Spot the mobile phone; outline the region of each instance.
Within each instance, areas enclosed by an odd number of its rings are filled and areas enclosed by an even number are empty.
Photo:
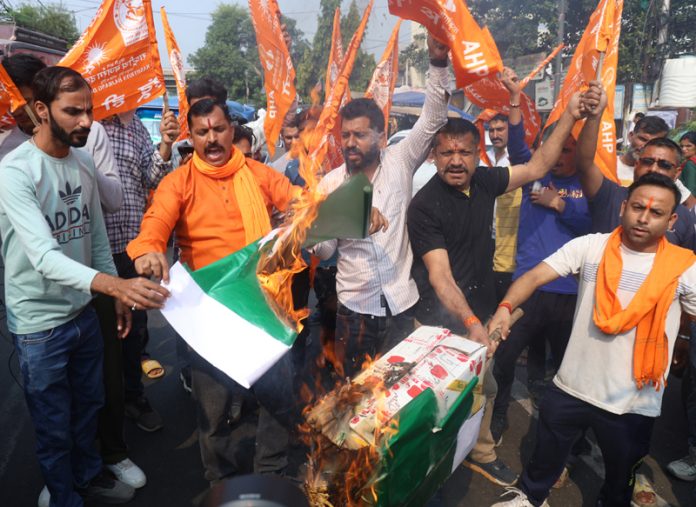
[[[194,150],[193,146],[183,145],[179,145],[177,149],[182,159],[185,158],[190,155],[193,154]]]
[[[535,193],[539,193],[542,189],[542,185],[540,181],[535,181],[532,186],[531,191]]]

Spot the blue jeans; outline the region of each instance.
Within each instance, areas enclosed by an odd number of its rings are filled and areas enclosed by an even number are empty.
[[[37,455],[44,479],[50,493],[52,507],[70,507],[83,505],[82,499],[75,489],[84,487],[100,472],[102,465],[101,459],[94,445],[97,427],[97,416],[104,397],[102,376],[103,360],[103,341],[96,313],[90,304],[74,319],[53,329],[29,334],[13,335],[24,385],[25,397],[35,430],[37,443]]]

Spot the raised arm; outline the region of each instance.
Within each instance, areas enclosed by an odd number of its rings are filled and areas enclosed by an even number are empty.
[[[585,95],[585,99],[591,99],[597,102],[596,108],[587,108],[587,118],[579,136],[576,149],[576,166],[585,197],[591,199],[596,195],[602,184],[604,177],[599,168],[595,165],[594,161],[598,139],[598,135],[601,124],[601,117],[607,103],[607,97],[600,81],[593,81]]]
[[[473,312],[461,290],[454,279],[451,269],[447,251],[443,249],[437,249],[429,251],[422,257],[428,273],[429,281],[442,305],[468,329],[470,339],[487,346],[492,353],[486,330]]]
[[[580,100],[582,96],[578,93],[572,97],[550,136],[534,154],[526,165],[514,165],[511,169],[510,180],[506,192],[513,190],[525,184],[543,177],[557,161],[561,153],[565,141],[575,124],[583,115]]]
[[[426,86],[426,96],[421,115],[405,139],[388,150],[400,158],[401,164],[397,169],[415,172],[425,159],[430,151],[433,138],[437,132],[447,122],[447,110],[449,95],[447,91],[448,81],[448,48],[435,40],[432,36],[428,35],[428,45],[430,64]]]
[[[525,139],[525,133],[522,115],[520,108],[520,104],[522,91],[520,82],[515,72],[511,69],[506,67],[500,77],[502,83],[510,93],[510,106],[508,120],[508,143],[507,148],[509,160],[512,165],[528,163],[531,158],[531,153]]]

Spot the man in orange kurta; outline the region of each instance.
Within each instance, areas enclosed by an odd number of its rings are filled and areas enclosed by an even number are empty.
[[[127,252],[134,261],[138,273],[168,281],[169,266],[165,255],[168,239],[174,230],[181,251],[180,260],[192,269],[197,270],[226,256],[257,240],[270,231],[270,213],[272,206],[285,212],[291,200],[301,192],[301,188],[292,186],[285,176],[262,164],[247,158],[233,146],[234,129],[227,106],[205,98],[191,106],[188,115],[188,123],[195,152],[191,160],[165,177],[157,189],[151,206],[144,216],[140,234],[127,246]],[[244,458],[241,454],[239,421],[240,413],[232,408],[232,396],[244,389],[192,351],[192,388],[197,407],[199,442],[207,481],[217,481],[244,471]],[[287,465],[288,428],[292,406],[292,370],[288,354],[276,366],[254,384],[252,390],[260,405],[254,465],[254,473],[282,473]]]

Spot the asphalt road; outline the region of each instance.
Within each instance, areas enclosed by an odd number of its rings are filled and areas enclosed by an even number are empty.
[[[166,367],[166,376],[156,381],[147,383],[146,394],[165,420],[165,429],[151,434],[143,432],[128,421],[125,429],[131,457],[147,474],[148,482],[128,505],[135,507],[183,506],[196,505],[207,489],[198,452],[193,402],[179,383],[173,332],[158,313],[152,313],[150,320],[151,342],[148,352]],[[12,346],[5,330],[0,341],[0,493],[0,507],[34,507],[43,484],[34,452],[34,435],[20,386],[15,379],[19,377]],[[690,496],[693,485],[671,479],[663,469],[668,462],[682,456],[686,449],[686,423],[680,400],[680,381],[670,377],[663,407],[663,414],[656,423],[652,443],[651,456],[640,471],[652,479],[663,505],[694,505]],[[535,419],[530,417],[531,405],[522,382],[515,382],[516,401],[510,408],[510,428],[504,436],[503,444],[498,448],[499,456],[518,473],[530,454],[535,432]],[[497,500],[503,489],[461,466],[444,486],[438,498],[430,502],[433,507],[488,506]],[[591,455],[585,456],[572,472],[567,486],[552,492],[549,501],[551,506],[593,506],[601,484],[602,464],[597,450]],[[518,366],[518,377],[523,380],[524,368]],[[295,466],[301,459],[301,453],[295,452]],[[253,445],[251,430],[249,445]]]

